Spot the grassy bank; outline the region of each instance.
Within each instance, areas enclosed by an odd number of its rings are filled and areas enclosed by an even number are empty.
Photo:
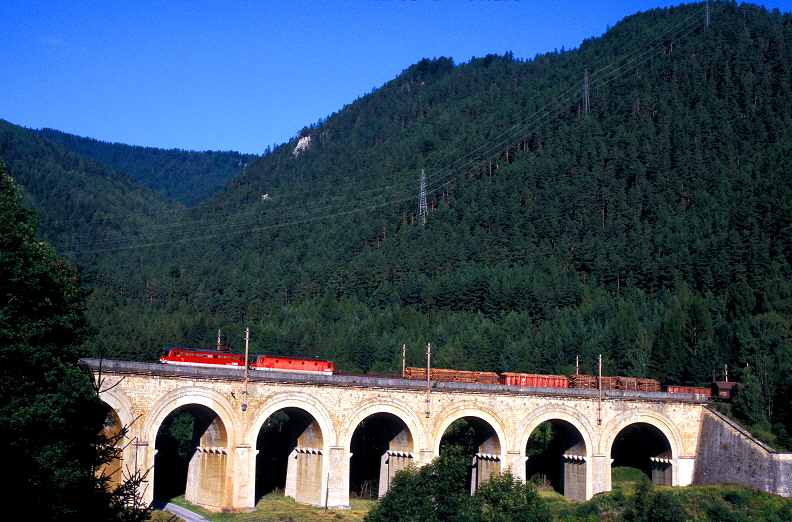
[[[255,522],[307,522],[330,521],[361,522],[375,501],[350,499],[351,510],[329,510],[296,503],[294,500],[279,493],[271,493],[261,498],[257,504],[255,511],[248,513],[217,514],[209,512],[188,502],[182,497],[174,498],[171,502],[197,513],[212,521]],[[161,519],[153,518],[157,522]]]
[[[551,489],[540,488],[540,494],[555,521],[621,521],[626,520],[689,521],[792,521],[792,500],[742,486],[729,484],[688,486],[683,488],[675,488],[641,484],[642,472],[632,468],[615,468],[613,472],[612,491],[600,494],[585,503],[571,502]],[[189,509],[213,521],[307,522],[322,521],[362,521],[376,501],[351,500],[351,510],[328,510],[299,504],[282,494],[271,493],[261,499],[252,513],[221,514],[211,513],[194,506],[180,497],[170,501]],[[159,522],[167,519],[156,513],[152,520]]]

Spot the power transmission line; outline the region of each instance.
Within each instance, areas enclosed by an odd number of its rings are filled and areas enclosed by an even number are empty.
[[[216,217],[151,225],[146,227],[120,229],[127,237],[106,239],[107,230],[81,235],[82,241],[70,234],[65,238],[59,238],[59,244],[52,243],[57,248],[73,249],[69,253],[94,253],[153,246],[227,236],[258,230],[271,229],[317,221],[402,203],[415,197],[410,187],[408,181],[323,199],[319,201],[262,209],[260,203],[254,206],[249,205],[247,210],[223,217],[224,223],[218,223]],[[427,177],[423,168],[419,191],[418,221],[425,224],[427,212],[427,194],[435,192],[462,172],[500,153],[504,147],[524,135],[526,128],[538,129],[567,109],[579,103],[580,89],[571,86],[540,108],[522,117],[504,131],[436,170]],[[589,88],[596,89],[613,81],[652,57],[657,49],[662,48],[670,38],[683,38],[702,25],[701,19],[692,15],[641,46],[592,73],[585,71],[584,84],[584,100],[586,111],[590,110]],[[225,203],[198,205],[198,209],[208,209],[240,204],[231,202]],[[150,215],[183,211],[188,214],[191,210],[178,209],[156,213],[125,214],[119,217]],[[452,157],[450,152],[440,161],[444,163]],[[106,224],[111,217],[106,217],[97,223]],[[71,223],[85,220],[60,221],[60,223]],[[706,24],[710,20],[707,6]]]

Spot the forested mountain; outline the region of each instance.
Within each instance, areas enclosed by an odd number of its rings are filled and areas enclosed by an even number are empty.
[[[706,384],[727,365],[749,390],[737,406],[745,420],[791,444],[792,331],[792,15],[731,2],[711,2],[708,26],[703,3],[634,14],[574,51],[549,53],[525,60],[495,54],[456,65],[451,58],[423,59],[381,87],[254,161],[165,232],[132,227],[139,248],[115,250],[115,243],[86,243],[78,233],[72,240],[75,251],[107,250],[103,259],[83,265],[86,278],[96,288],[88,307],[95,335],[87,348],[113,358],[153,360],[164,345],[211,343],[216,330],[223,327],[232,346],[241,347],[244,327],[250,327],[255,352],[299,354],[333,359],[342,371],[391,373],[400,368],[401,345],[408,346],[408,365],[422,365],[430,341],[436,367],[571,374],[577,355],[583,372],[595,372],[597,356],[603,354],[605,374],[656,378],[665,383]],[[427,218],[418,215],[421,171],[426,172]]]
[[[54,246],[62,254],[88,268],[99,254],[108,249],[123,249],[137,243],[137,238],[142,234],[148,236],[155,232],[157,227],[177,218],[183,211],[183,206],[141,185],[124,172],[113,169],[71,152],[28,129],[0,120],[0,157],[7,165],[6,171],[22,188],[23,201],[27,208],[36,210],[41,223],[40,236]]]
[[[66,149],[115,169],[123,170],[144,185],[164,195],[185,205],[190,206],[202,201],[221,188],[226,181],[241,171],[243,166],[258,156],[230,151],[209,151],[199,152],[174,149],[168,150],[106,142],[65,133],[45,127],[36,131],[39,135],[61,145]]]

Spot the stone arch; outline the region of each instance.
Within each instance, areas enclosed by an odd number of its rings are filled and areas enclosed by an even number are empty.
[[[273,413],[286,408],[296,408],[304,410],[315,418],[318,422],[323,434],[325,447],[329,447],[330,443],[337,437],[332,417],[329,411],[322,401],[310,395],[303,393],[284,393],[268,397],[261,401],[261,408],[248,409],[248,415],[255,419],[250,425],[244,440],[254,440],[265,422]]]
[[[563,420],[576,427],[581,434],[585,443],[587,454],[590,455],[596,453],[595,442],[597,441],[594,427],[586,416],[578,410],[564,405],[547,405],[533,410],[522,422],[517,431],[513,451],[523,451],[532,432],[542,423],[549,420]]]
[[[546,455],[552,459],[549,466],[553,468],[554,486],[570,500],[585,501],[593,496],[593,457],[596,439],[595,430],[589,419],[578,410],[564,405],[545,405],[531,412],[522,422],[518,429],[512,453],[521,455],[524,459],[518,468],[520,478],[527,479],[532,463],[526,452],[531,436],[537,428],[547,421],[563,434],[561,454],[550,452]],[[539,469],[548,465],[545,460]],[[543,459],[548,457],[537,456],[536,458]]]
[[[390,398],[375,398],[362,401],[352,410],[346,416],[342,422],[338,434],[337,445],[342,446],[349,451],[352,435],[360,422],[371,415],[378,413],[389,413],[403,421],[412,434],[414,447],[425,447],[426,437],[420,419],[407,404]]]
[[[133,439],[140,438],[141,424],[135,416],[132,401],[121,389],[115,388],[100,393],[100,400],[106,404],[115,411],[118,416],[121,423],[128,428],[129,437]]]
[[[443,435],[452,422],[458,419],[468,417],[477,418],[489,425],[492,429],[497,438],[497,452],[500,456],[505,453],[507,446],[507,439],[504,424],[496,413],[488,408],[479,405],[473,402],[463,402],[446,407],[440,411],[437,416],[432,433],[431,447],[433,451],[434,455],[439,455],[440,443]]]
[[[467,401],[443,408],[437,415],[432,438],[432,447],[434,455],[439,455],[442,437],[453,422],[459,419],[464,419],[473,427],[481,441],[471,463],[470,489],[472,494],[481,483],[489,479],[493,474],[500,473],[502,465],[506,459],[506,449],[509,443],[503,421],[495,412],[474,402]],[[492,432],[486,433],[488,427]]]
[[[152,407],[142,429],[142,435],[148,446],[147,464],[152,470],[150,487],[146,491],[146,496],[153,496],[157,487],[155,463],[157,451],[155,447],[159,430],[166,418],[178,409],[184,407],[192,413],[195,419],[195,451],[189,463],[185,499],[213,511],[219,511],[230,508],[233,503],[233,475],[234,451],[238,441],[234,410],[231,402],[221,393],[208,388],[192,386],[174,390],[161,397]]]
[[[229,441],[236,442],[238,429],[235,422],[236,417],[234,413],[235,409],[231,402],[224,394],[209,388],[194,386],[189,386],[176,389],[162,396],[151,408],[141,431],[141,439],[149,442],[155,439],[160,426],[167,416],[181,406],[194,405],[201,405],[216,413],[223,423],[226,430]]]
[[[684,440],[678,427],[669,417],[657,411],[641,410],[630,412],[624,412],[610,421],[603,431],[601,439],[601,444],[608,467],[613,461],[613,447],[618,436],[628,428],[644,429],[651,436],[662,445],[663,440],[668,444],[657,451],[658,454],[651,457],[651,477],[654,482],[666,485],[678,485],[678,458],[683,451],[682,444]],[[607,482],[607,490],[611,490],[611,474],[606,472]]]
[[[260,407],[248,411],[254,420],[250,424],[246,439],[255,445],[260,433],[268,419],[278,412],[283,412],[290,416],[290,428],[289,453],[286,464],[285,494],[292,497],[298,502],[320,506],[324,506],[327,495],[327,471],[329,467],[329,450],[332,442],[337,436],[330,412],[322,402],[310,395],[302,393],[285,393],[272,396],[263,400]],[[254,460],[249,467],[247,483],[253,485],[245,494],[250,507],[255,505],[257,475],[259,460]],[[261,450],[255,447],[251,459],[256,459]]]
[[[119,484],[127,473],[144,472],[146,468],[142,468],[137,451],[139,446],[141,423],[134,415],[134,411],[131,399],[120,389],[114,388],[100,393],[100,399],[105,406],[114,413],[120,426],[118,428],[126,427],[127,431],[126,440],[120,441],[124,446],[119,459],[108,464],[103,471],[111,478],[111,484]]]
[[[373,474],[370,478],[379,484],[375,491],[380,497],[388,490],[391,480],[396,473],[414,463],[419,463],[419,450],[425,443],[425,435],[419,418],[405,403],[388,398],[376,398],[362,401],[346,416],[339,430],[338,446],[342,446],[349,461],[349,473],[347,473],[347,492],[353,485],[353,479],[361,474],[360,460],[356,464],[355,459],[360,459],[361,455],[356,456],[355,451],[362,451],[361,446],[354,450],[354,445],[359,443],[357,438],[366,435],[372,436],[371,432],[365,432],[367,424],[369,430],[375,430],[375,444],[369,450],[371,459],[363,459],[368,464],[362,472],[364,477]],[[365,431],[360,434],[359,428]]]

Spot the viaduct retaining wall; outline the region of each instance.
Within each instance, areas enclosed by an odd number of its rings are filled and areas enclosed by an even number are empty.
[[[727,482],[747,485],[768,492],[788,497],[792,496],[792,453],[784,453],[778,452],[754,438],[746,431],[728,418],[706,407],[703,411],[698,448],[696,455],[693,483],[706,484]]]

